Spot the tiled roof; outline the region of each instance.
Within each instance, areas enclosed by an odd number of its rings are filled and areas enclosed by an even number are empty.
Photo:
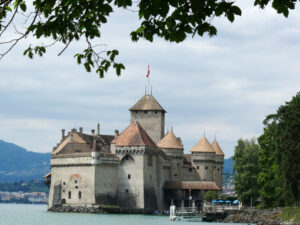
[[[130,111],[141,110],[145,111],[148,110],[165,111],[162,107],[156,100],[152,95],[144,95],[136,104],[129,109]]]
[[[215,140],[214,140],[211,145],[215,151],[216,153],[216,155],[223,156],[224,156],[224,154],[217,141]]]
[[[151,146],[156,147],[156,145],[154,141],[150,138],[146,132],[141,126],[138,122],[132,122],[114,141],[113,139],[113,144],[114,142],[116,146]]]
[[[168,132],[157,144],[158,147],[161,148],[179,149],[183,149],[183,147],[179,140],[176,137],[173,132]]]
[[[173,189],[177,190],[182,189],[201,190],[221,190],[216,184],[215,182],[189,181],[166,181],[164,185],[164,189]]]
[[[190,151],[191,152],[215,152],[215,150],[213,149],[205,136],[203,136],[193,147]]]
[[[183,159],[184,163],[191,163],[191,154],[184,154],[184,158]]]

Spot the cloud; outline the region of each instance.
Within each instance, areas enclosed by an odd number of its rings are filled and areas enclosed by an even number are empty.
[[[150,64],[150,80],[153,87],[153,95],[167,111],[166,118],[166,126],[174,125],[175,134],[182,138],[187,152],[202,137],[204,128],[208,139],[213,140],[215,133],[227,157],[232,155],[238,137],[249,138],[261,135],[263,127],[262,122],[266,115],[275,112],[278,107],[295,95],[299,88],[300,79],[299,75],[300,39],[299,9],[292,11],[288,19],[278,14],[270,7],[263,10],[253,6],[253,2],[238,0],[237,4],[241,6],[243,13],[242,17],[237,17],[234,23],[230,23],[225,17],[213,19],[218,29],[218,36],[213,38],[205,37],[188,38],[184,43],[176,44],[157,39],[152,43],[141,40],[132,44],[129,33],[140,25],[136,13],[124,10],[116,9],[108,24],[104,26],[101,39],[94,43],[99,44],[106,44],[105,49],[118,49],[120,54],[117,60],[125,64],[126,68],[121,77],[117,77],[112,69],[102,80],[94,73],[86,73],[83,67],[76,64],[73,55],[85,47],[83,42],[74,43],[61,57],[56,55],[63,46],[56,46],[43,57],[30,60],[22,56],[23,51],[32,39],[26,40],[0,62],[0,139],[11,141],[30,150],[43,152],[50,151],[60,139],[60,129],[83,126],[86,132],[95,127],[97,122],[101,122],[101,132],[113,135],[114,129],[122,130],[128,125],[130,117],[128,110],[145,92],[147,65]]]

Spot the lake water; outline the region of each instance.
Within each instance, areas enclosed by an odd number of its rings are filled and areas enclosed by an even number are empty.
[[[0,204],[0,225],[173,225],[177,224],[194,225],[221,225],[226,223],[210,223],[204,222],[178,221],[174,222],[170,221],[167,216],[143,215],[131,215],[109,214],[88,214],[66,213],[59,213],[47,212],[47,205],[34,205],[12,204]],[[227,222],[226,225],[230,225]]]

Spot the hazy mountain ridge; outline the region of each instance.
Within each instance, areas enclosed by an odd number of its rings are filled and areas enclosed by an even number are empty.
[[[47,174],[50,170],[50,161],[51,153],[40,153],[28,151],[20,146],[0,140],[0,182],[15,182],[23,180],[24,181],[28,181],[34,179],[42,179],[43,175]]]
[[[233,167],[234,159],[233,161],[233,156],[229,158],[224,160],[223,171],[223,173],[234,173]]]

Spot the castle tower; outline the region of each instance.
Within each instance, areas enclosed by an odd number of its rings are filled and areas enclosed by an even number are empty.
[[[134,122],[138,122],[143,128],[155,143],[159,142],[163,137],[164,136],[165,120],[165,114],[166,112],[156,100],[152,95],[144,95],[136,104],[129,109],[131,113],[131,123]]]
[[[173,131],[171,131],[166,134],[157,144],[158,147],[167,155],[172,159],[171,162],[172,171],[171,176],[171,180],[181,180],[181,167],[180,167],[183,163],[183,153],[184,149],[182,144],[180,140],[174,135]]]
[[[214,140],[211,145],[214,150],[215,150],[216,154],[216,160],[215,177],[215,181],[218,187],[222,189],[222,176],[224,160],[224,154],[217,141],[215,140]]]
[[[191,158],[192,164],[196,169],[202,181],[210,181],[214,182],[215,180],[214,175],[216,159],[216,153],[214,149],[213,149],[205,136],[204,136],[196,143],[190,151],[192,154]]]

